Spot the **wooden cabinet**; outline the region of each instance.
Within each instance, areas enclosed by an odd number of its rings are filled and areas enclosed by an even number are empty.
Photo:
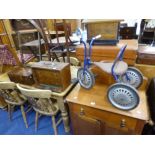
[[[80,87],[80,85],[77,85],[67,97],[66,101],[67,100],[69,107],[71,121],[71,125],[73,132],[73,134],[80,135],[124,135],[137,134],[141,134],[142,131],[145,124],[148,119],[149,121],[149,115],[147,105],[145,92],[141,90],[139,90],[140,99],[140,103],[138,107],[132,110],[128,111],[124,111],[117,109],[110,104],[107,99],[106,95],[108,87],[106,85],[100,84],[101,85],[96,84],[91,90],[86,90]]]
[[[102,134],[109,135],[113,135],[126,134],[124,135],[131,134],[141,134],[143,127],[145,123],[144,121],[139,120],[121,115],[116,114],[109,112],[104,111],[92,108],[86,106],[82,106],[77,104],[71,103],[69,103],[69,107],[70,111],[71,121],[74,134],[95,135]]]

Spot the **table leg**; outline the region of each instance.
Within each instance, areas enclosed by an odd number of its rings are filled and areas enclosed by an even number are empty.
[[[60,97],[57,99],[59,108],[60,108],[61,114],[63,121],[65,132],[69,132],[70,131],[69,122],[69,118],[68,113],[65,106],[63,98]]]

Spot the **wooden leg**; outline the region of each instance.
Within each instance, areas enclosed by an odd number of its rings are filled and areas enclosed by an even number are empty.
[[[54,134],[57,135],[57,128],[55,118],[55,116],[52,116],[52,123],[54,131]]]
[[[11,111],[11,106],[12,105],[8,104],[8,114],[10,122],[12,119],[12,114],[11,116],[12,109]]]
[[[20,106],[23,118],[26,128],[28,128],[28,126],[26,116],[24,109],[24,106],[22,105]]]
[[[38,117],[39,113],[37,112],[36,111],[35,122],[35,131],[37,131],[38,125]]]
[[[61,113],[61,114],[63,121],[65,132],[69,132],[70,130],[69,123],[69,119],[68,114],[66,108],[64,104],[64,102],[63,98],[60,97],[56,100],[58,100],[58,105],[60,109]]]

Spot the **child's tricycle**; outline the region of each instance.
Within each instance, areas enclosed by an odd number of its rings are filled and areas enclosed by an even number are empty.
[[[93,87],[95,83],[95,80],[94,75],[90,69],[91,65],[95,65],[105,72],[106,72],[113,76],[115,80],[117,83],[111,85],[108,89],[107,93],[108,99],[112,105],[120,109],[125,110],[130,110],[136,107],[139,103],[139,97],[138,93],[136,89],[137,88],[142,84],[143,80],[143,76],[141,72],[137,69],[134,67],[128,67],[127,63],[123,61],[123,55],[127,46],[128,45],[123,46],[118,54],[116,58],[113,62],[108,62],[104,61],[98,62],[93,62],[91,61],[92,47],[94,40],[101,37],[101,35],[96,36],[92,38],[92,39],[89,46],[89,50],[87,50],[87,48],[86,44],[82,39],[81,42],[84,46],[84,67],[83,67],[78,70],[77,77],[81,86],[86,89],[89,89]]]

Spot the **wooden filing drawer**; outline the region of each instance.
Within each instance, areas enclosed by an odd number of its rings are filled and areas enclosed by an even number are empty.
[[[69,106],[73,130],[74,132],[74,126],[76,126],[76,128],[75,134],[81,134],[77,129],[77,128],[79,128],[81,132],[82,129],[80,128],[84,128],[84,124],[82,127],[79,123],[80,126],[78,127],[77,126],[78,123],[76,122],[83,122],[85,119],[85,121],[87,125],[89,120],[94,120],[98,126],[98,130],[95,130],[95,131],[99,131],[97,133],[93,132],[93,135],[94,134],[141,134],[141,131],[144,125],[144,122],[140,120],[126,116],[98,109],[82,105],[71,103],[69,103]],[[94,126],[93,129],[93,131],[94,131]],[[87,132],[88,131],[84,132],[87,133]],[[100,127],[99,125],[100,123]],[[87,131],[87,128],[86,129]]]

